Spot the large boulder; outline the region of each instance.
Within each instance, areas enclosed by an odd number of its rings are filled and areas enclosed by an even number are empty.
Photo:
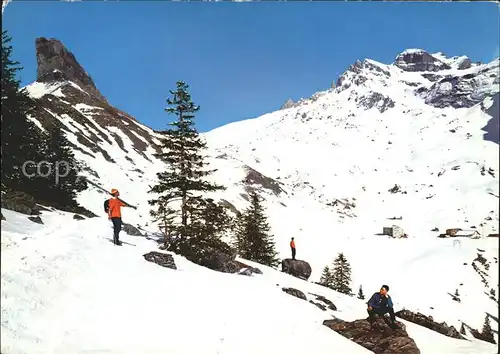
[[[310,265],[306,261],[300,260],[288,259],[282,259],[282,271],[293,276],[306,280],[310,277],[312,269]]]
[[[427,328],[435,331],[446,336],[458,339],[465,339],[454,326],[448,326],[445,322],[439,323],[435,322],[432,317],[424,315],[420,313],[414,313],[408,310],[402,310],[395,313],[397,317],[401,318]]]
[[[177,269],[173,256],[170,254],[163,253],[155,251],[153,251],[148,253],[143,255],[143,256],[147,261],[152,262],[161,266],[172,269],[176,270]]]
[[[356,320],[352,322],[348,322],[338,319],[325,320],[323,324],[333,330],[376,354],[421,354],[414,340],[410,338],[404,328],[392,329],[381,317],[371,324],[366,320]]]

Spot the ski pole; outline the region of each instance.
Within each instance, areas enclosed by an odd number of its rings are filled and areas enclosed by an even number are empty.
[[[91,181],[86,177],[84,176],[80,176],[82,177],[89,183],[94,186],[108,194],[113,195],[109,191],[103,188],[95,183]],[[137,209],[137,207],[132,205],[117,197],[117,199],[124,203],[125,204],[136,209]]]

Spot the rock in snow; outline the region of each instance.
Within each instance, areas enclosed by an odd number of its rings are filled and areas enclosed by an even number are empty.
[[[282,271],[289,274],[299,278],[307,280],[311,274],[311,266],[306,261],[300,260],[286,259],[282,259]]]

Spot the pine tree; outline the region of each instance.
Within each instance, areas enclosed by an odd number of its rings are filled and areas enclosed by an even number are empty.
[[[48,132],[47,147],[47,153],[44,160],[47,161],[51,169],[51,173],[48,177],[49,188],[51,195],[44,195],[43,200],[61,207],[68,207],[77,206],[76,197],[77,192],[81,192],[87,188],[86,180],[78,177],[82,169],[81,164],[77,161],[71,148],[69,142],[61,128],[57,126],[53,126]]]
[[[358,291],[358,293],[357,298],[363,300],[365,299],[364,293],[363,292],[361,284]]]
[[[336,259],[334,260],[332,270],[332,288],[337,291],[346,294],[351,294],[351,289],[349,286],[351,279],[351,270],[350,265],[343,253],[339,253]]]
[[[459,297],[460,296],[457,288],[454,295],[457,297]]]
[[[328,266],[325,266],[323,270],[322,274],[320,278],[320,284],[327,287],[332,288],[332,275],[330,270]]]
[[[199,111],[199,107],[192,102],[187,83],[179,81],[175,91],[170,90],[171,97],[167,98],[168,106],[165,111],[176,116],[176,120],[168,125],[172,127],[159,133],[163,135],[161,150],[156,156],[162,160],[167,166],[166,170],[157,174],[158,182],[149,192],[158,194],[158,198],[149,201],[150,205],[157,208],[151,211],[154,217],[159,218],[171,207],[171,203],[180,201],[180,222],[175,218],[170,226],[170,233],[175,235],[174,241],[170,245],[169,249],[184,255],[194,251],[201,251],[201,244],[211,244],[218,247],[224,244],[217,235],[208,236],[210,227],[215,226],[210,223],[206,224],[207,219],[220,221],[224,216],[215,217],[213,213],[224,212],[226,209],[214,208],[211,202],[202,199],[201,195],[206,192],[214,192],[225,188],[222,186],[206,181],[206,177],[216,170],[206,170],[206,164],[202,153],[206,148],[206,144],[201,138],[194,125],[195,113]],[[209,212],[206,208],[211,208]]]
[[[34,189],[32,185],[33,177],[37,172],[33,164],[42,161],[43,157],[40,153],[39,148],[42,141],[40,131],[27,117],[34,104],[25,91],[20,89],[20,81],[15,77],[22,68],[18,62],[11,59],[12,53],[11,38],[6,31],[2,31],[2,65],[1,88],[1,150],[2,190],[7,189],[21,191],[28,193]],[[33,161],[30,166],[25,163]]]
[[[486,340],[491,341],[494,343],[494,335],[490,324],[489,315],[486,315],[485,318],[481,335],[486,339]]]
[[[275,244],[273,238],[269,233],[270,229],[265,212],[264,208],[261,203],[257,194],[253,191],[250,195],[250,206],[242,213],[238,219],[238,227],[236,233],[236,238],[237,250],[240,256],[246,259],[272,267],[278,266],[279,261],[275,248]]]

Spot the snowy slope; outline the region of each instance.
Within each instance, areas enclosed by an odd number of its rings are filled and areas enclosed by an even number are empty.
[[[352,266],[353,292],[362,284],[366,292],[374,291],[383,283],[389,284],[397,307],[418,311],[459,328],[461,321],[480,329],[486,313],[498,313],[498,303],[490,299],[488,293],[491,288],[498,289],[498,271],[492,257],[498,257],[498,239],[461,240],[461,248],[453,246],[452,239],[438,239],[437,235],[449,228],[475,229],[482,234],[498,233],[499,157],[498,144],[485,140],[484,134],[492,119],[487,113],[499,91],[499,59],[487,64],[470,63],[463,57],[447,58],[443,53],[427,54],[421,50],[409,50],[399,55],[393,64],[387,65],[368,59],[356,62],[338,79],[336,88],[316,93],[312,97],[288,104],[287,108],[218,128],[204,135],[209,145],[208,155],[213,167],[219,169],[212,179],[228,188],[217,195],[241,210],[248,205],[247,196],[249,188],[257,189],[263,198],[281,258],[289,257],[288,239],[295,237],[298,258],[308,260],[313,270],[310,280],[318,280],[323,267],[331,262],[338,252],[344,252]],[[162,165],[153,155],[158,146],[158,134],[94,95],[70,76],[50,82],[36,82],[26,88],[40,107],[30,118],[42,127],[55,121],[63,125],[79,159],[87,165],[85,175],[106,189],[119,188],[125,201],[139,206],[138,212],[128,209],[123,210],[124,221],[154,230],[149,220],[148,191]],[[104,192],[92,187],[79,195],[79,203],[101,216]],[[488,271],[488,288],[471,266],[478,248],[485,250],[485,257],[493,263]],[[378,235],[384,226],[398,224],[409,235],[409,239],[393,239]],[[458,287],[462,301],[459,305],[449,297]],[[401,189],[396,194],[388,191],[396,185]]]
[[[197,266],[174,254],[178,270],[167,269],[145,261],[141,255],[156,248],[154,242],[141,237],[123,235],[121,239],[133,244],[117,248],[107,241],[111,231],[109,222],[103,217],[77,221],[72,219],[72,214],[61,212],[43,212],[44,226],[27,220],[25,215],[1,209],[7,220],[2,222],[2,315],[1,352],[7,354],[30,353],[149,353],[215,353],[302,353],[368,353],[370,352],[322,325],[323,320],[336,316],[347,320],[366,317],[363,302],[257,264],[264,274],[252,277],[220,273]],[[422,354],[436,354],[495,353],[496,346],[481,341],[451,339],[403,320]],[[281,287],[295,287],[306,294],[313,293],[323,295],[335,303],[339,311],[322,311],[313,305],[284,293]]]

